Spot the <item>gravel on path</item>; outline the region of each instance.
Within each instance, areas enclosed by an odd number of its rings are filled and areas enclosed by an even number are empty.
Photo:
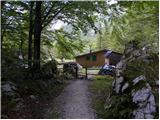
[[[60,118],[65,119],[92,119],[96,118],[96,116],[93,109],[91,107],[91,93],[89,92],[89,88],[88,88],[90,81],[86,80],[73,80],[75,81],[70,81],[70,84],[64,88],[64,89],[60,95],[56,99],[58,106],[59,106]]]

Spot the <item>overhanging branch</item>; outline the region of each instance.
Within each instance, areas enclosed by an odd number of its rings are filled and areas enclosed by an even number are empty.
[[[47,20],[49,21],[45,23],[42,27],[42,29],[45,27],[57,16],[68,4],[65,4],[62,8],[53,15],[50,20]]]
[[[54,5],[53,3],[49,10],[44,17],[44,18],[41,23],[42,25],[44,23],[46,19],[49,15],[51,12],[53,8],[56,3],[55,1]]]

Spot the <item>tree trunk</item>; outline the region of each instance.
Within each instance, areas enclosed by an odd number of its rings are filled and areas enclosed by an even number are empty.
[[[22,66],[23,64],[25,68],[25,64],[23,51],[23,44],[24,42],[22,37],[21,35],[19,50],[19,56],[21,56],[22,57],[21,62],[22,60]],[[20,34],[22,35],[22,33]]]
[[[28,48],[28,67],[31,68],[32,68],[32,42],[33,28],[33,9],[34,3],[32,0],[30,3],[30,10],[29,23],[29,35]]]
[[[42,29],[41,22],[41,7],[42,1],[36,1],[35,16],[35,21],[34,25],[35,23],[34,30],[34,63],[33,68],[36,69],[40,69],[40,45],[41,33]]]

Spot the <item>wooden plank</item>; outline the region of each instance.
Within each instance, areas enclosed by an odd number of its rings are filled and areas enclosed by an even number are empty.
[[[100,70],[100,68],[88,68],[88,70]]]
[[[85,68],[86,72],[86,80],[88,78],[87,75],[87,68]]]
[[[87,75],[97,75],[99,74],[87,73]]]
[[[76,78],[78,78],[78,67],[76,67]]]

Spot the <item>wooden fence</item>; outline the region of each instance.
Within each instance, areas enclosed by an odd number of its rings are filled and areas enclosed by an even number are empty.
[[[87,79],[89,75],[93,76],[94,75],[98,75],[98,73],[100,69],[101,68],[82,68],[78,70],[78,76],[81,76],[86,78]]]
[[[76,74],[77,78],[81,78],[82,77],[87,79],[89,75],[98,75],[98,73],[100,69],[101,68],[79,68],[77,71],[77,76]],[[58,66],[58,70],[62,73],[60,74],[63,74],[63,64],[59,64]]]

